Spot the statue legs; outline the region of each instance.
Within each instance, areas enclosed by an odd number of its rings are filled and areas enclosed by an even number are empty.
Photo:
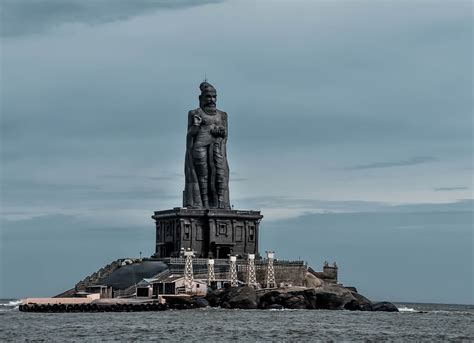
[[[224,208],[226,207],[225,201],[226,177],[226,161],[221,151],[219,143],[215,143],[208,146],[195,147],[193,151],[193,160],[198,181],[203,208],[208,208],[211,204],[211,207]]]
[[[209,208],[208,186],[209,182],[208,159],[208,146],[195,147],[193,153],[193,158],[199,185],[202,203],[204,208]]]
[[[225,159],[220,150],[220,146],[217,142],[214,146],[213,154],[216,172],[216,176],[215,181],[218,205],[217,203],[217,208],[225,208],[224,201],[225,179]]]

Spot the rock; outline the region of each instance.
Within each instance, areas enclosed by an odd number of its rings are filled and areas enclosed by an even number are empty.
[[[257,309],[257,297],[256,292],[254,288],[249,286],[243,286],[245,287],[232,288],[225,290],[221,298],[221,308],[224,302],[228,302],[231,308],[246,309]]]
[[[261,296],[258,300],[259,306],[259,308],[267,308],[268,306],[275,305],[280,305],[283,303],[284,299],[279,296],[283,293],[274,290],[266,293]]]
[[[349,289],[337,284],[323,282],[320,287],[303,289],[303,287],[284,288],[270,291],[262,294],[260,290],[258,297],[254,288],[249,286],[241,287],[232,287],[225,289],[213,290],[209,290],[205,300],[212,306],[219,306],[223,308],[256,309],[254,308],[267,309],[278,309],[282,308],[297,309],[325,309],[334,310],[339,309],[367,311],[397,311],[396,307],[389,303],[381,303],[373,308],[373,304],[370,300],[356,292],[354,288]],[[194,306],[201,306],[200,302]]]
[[[352,295],[358,303],[359,305],[363,306],[367,305],[371,305],[372,303],[369,299],[363,296],[356,292],[351,292]]]
[[[195,307],[195,303],[194,299],[188,296],[164,296],[167,306],[172,309],[190,309]]]
[[[372,309],[372,302],[368,299],[365,297],[354,291],[351,291],[351,293],[354,298],[348,302],[344,305],[344,309],[355,311],[355,310],[366,311],[371,311]]]
[[[308,302],[304,296],[305,295],[300,294],[298,295],[294,295],[286,299],[283,305],[285,308],[292,309],[305,309],[309,308]]]
[[[304,283],[305,287],[312,288],[316,288],[321,286],[323,282],[318,278],[314,275],[312,273],[306,272],[305,274],[305,278]]]
[[[230,309],[232,308],[230,304],[228,304],[230,303],[226,301],[221,304],[221,308],[226,309]]]
[[[344,305],[344,309],[352,311],[358,311],[362,310],[362,308],[360,304],[354,299]]]
[[[351,292],[343,287],[339,285],[333,284],[324,284],[320,287],[315,289],[316,304],[315,309],[328,309],[332,310],[337,309],[343,309],[344,305],[350,302],[355,299]]]
[[[208,307],[209,306],[209,302],[204,298],[200,297],[195,297],[193,298],[195,307],[198,308]]]
[[[317,294],[315,289],[308,289],[303,292],[307,302],[308,309],[317,309],[317,298],[316,294]]]
[[[209,288],[207,294],[205,298],[208,302],[210,307],[217,307],[221,305],[221,298],[224,292],[225,291],[221,289],[217,290],[209,290]]]
[[[395,312],[399,312],[398,308],[393,304],[389,302],[380,302],[376,303],[373,303],[372,306],[372,311],[378,311]]]

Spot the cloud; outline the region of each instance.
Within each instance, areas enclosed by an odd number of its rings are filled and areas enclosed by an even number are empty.
[[[440,203],[433,203],[411,204],[406,204],[398,205],[387,207],[386,212],[403,213],[414,213],[441,212],[474,212],[474,199],[462,199],[454,202]]]
[[[135,174],[107,174],[101,175],[102,178],[109,179],[129,180],[132,179],[142,179],[153,180],[164,181],[175,180],[179,178],[184,178],[184,174],[174,173],[170,173],[166,175],[155,176],[151,176]]]
[[[434,188],[435,191],[452,191],[461,190],[465,190],[470,189],[467,187],[437,187],[439,188]]]
[[[152,1],[144,0],[136,0],[132,1],[124,0],[96,0],[92,1],[72,0],[65,1],[61,0],[4,0],[2,2],[1,17],[2,21],[1,30],[1,36],[10,37],[39,33],[49,30],[57,26],[67,23],[99,24],[116,21],[125,20],[138,15],[148,13],[160,9],[176,9],[207,4],[220,2],[222,0],[156,0]]]
[[[199,80],[206,71],[220,91],[219,106],[230,114],[228,153],[231,172],[231,198],[237,207],[256,207],[268,209],[269,216],[284,213],[293,216],[315,211],[371,211],[384,205],[377,202],[448,202],[470,195],[432,190],[441,185],[468,185],[471,173],[458,167],[469,165],[472,154],[471,90],[471,17],[464,8],[438,3],[428,6],[406,3],[389,6],[370,2],[354,5],[337,2],[281,2],[277,5],[263,1],[251,6],[243,2],[233,2],[168,11],[155,10],[167,2],[155,1],[99,1],[18,1],[2,1],[2,24],[14,37],[54,29],[55,33],[4,40],[2,60],[2,185],[9,189],[2,194],[3,205],[11,207],[40,205],[57,208],[114,207],[119,211],[127,206],[172,207],[181,203],[187,110],[196,106]],[[276,193],[287,197],[244,202],[238,198]],[[346,166],[360,172],[334,173],[330,168]],[[355,199],[375,202],[324,202],[324,199]],[[12,184],[15,178],[35,181],[30,190],[27,182]],[[197,1],[177,1],[173,4],[197,4]],[[72,27],[58,27],[65,23],[83,23]],[[200,40],[198,32],[206,32],[208,38]],[[390,22],[380,26],[380,17]]]
[[[385,202],[369,201],[331,201],[315,199],[309,199],[293,198],[285,196],[261,196],[236,199],[239,203],[251,208],[260,209],[267,219],[271,221],[303,216],[307,214],[342,213],[406,213],[449,212],[469,212],[474,210],[474,199],[464,199],[453,202],[439,203],[431,203],[393,204]]]
[[[409,166],[427,163],[434,162],[438,161],[438,159],[434,157],[426,157],[420,156],[422,157],[415,157],[405,160],[393,161],[379,162],[367,164],[356,165],[344,168],[344,170],[361,170],[368,169],[383,168],[387,168],[405,166]]]
[[[25,179],[23,180],[15,180],[9,179],[8,183],[2,184],[2,191],[10,191],[14,192],[23,191],[33,192],[38,191],[40,192],[47,191],[96,191],[100,189],[99,186],[84,184],[63,184],[57,183],[43,182]]]
[[[382,202],[368,201],[333,201],[314,199],[295,198],[286,196],[260,196],[258,197],[251,197],[236,199],[239,203],[249,204],[253,207],[258,208],[269,208],[292,209],[310,209],[317,210],[322,212],[326,211],[347,212],[358,212],[373,211],[374,209],[388,206],[388,204]]]

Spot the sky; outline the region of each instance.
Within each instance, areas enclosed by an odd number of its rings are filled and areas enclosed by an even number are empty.
[[[111,261],[125,256],[152,255],[154,246],[153,211],[180,206],[184,179],[184,160],[187,111],[198,106],[199,84],[206,77],[218,90],[218,107],[229,114],[228,158],[231,172],[230,198],[236,208],[262,210],[261,249],[274,249],[281,258],[306,260],[318,270],[325,259],[340,263],[340,281],[356,286],[363,294],[380,300],[473,303],[473,229],[472,2],[468,1],[197,1],[45,0],[39,1],[3,0],[1,6],[0,84],[1,144],[1,271],[0,298],[57,294]]]

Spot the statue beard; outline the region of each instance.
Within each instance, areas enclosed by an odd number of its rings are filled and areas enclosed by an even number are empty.
[[[216,114],[217,110],[218,109],[214,106],[203,106],[202,108],[206,113],[211,114]]]

